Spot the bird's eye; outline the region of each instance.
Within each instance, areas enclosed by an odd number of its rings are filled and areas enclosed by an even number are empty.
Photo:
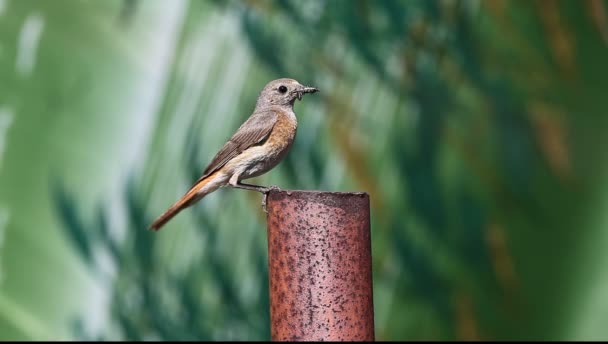
[[[279,92],[282,93],[288,92],[287,91],[287,87],[283,85],[281,85],[278,89]]]

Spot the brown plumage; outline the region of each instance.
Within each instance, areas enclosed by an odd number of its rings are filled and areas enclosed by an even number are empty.
[[[204,171],[202,176],[194,184],[186,194],[176,202],[149,227],[154,230],[159,229],[182,210],[192,205],[208,194],[223,186],[229,185],[233,187],[258,191],[266,194],[270,188],[239,183],[241,180],[261,175],[274,167],[282,160],[289,150],[295,138],[297,127],[297,121],[293,108],[296,99],[301,99],[303,94],[317,92],[316,88],[303,86],[294,79],[279,79],[270,82],[265,86],[258,98],[254,112],[238,129],[234,134],[215,156]]]
[[[205,178],[210,174],[216,171],[225,165],[229,161],[237,156],[250,147],[264,141],[270,134],[277,120],[277,112],[272,109],[268,109],[263,111],[253,113],[241,126],[237,131],[219,151],[205,170],[203,175],[197,182]]]

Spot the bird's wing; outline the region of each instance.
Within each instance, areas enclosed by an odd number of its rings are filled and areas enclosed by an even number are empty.
[[[265,141],[271,132],[277,120],[277,113],[272,110],[261,111],[256,112],[245,121],[225,145],[219,151],[205,170],[203,175],[199,181],[221,168],[229,161],[247,149],[253,146],[261,143]]]

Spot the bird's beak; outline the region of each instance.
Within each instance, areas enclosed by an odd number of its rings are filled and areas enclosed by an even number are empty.
[[[318,89],[314,87],[302,86],[297,92],[297,96],[298,100],[301,100],[304,94],[309,93],[314,93],[318,92]]]

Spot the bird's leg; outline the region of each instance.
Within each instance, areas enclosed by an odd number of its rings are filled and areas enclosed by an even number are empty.
[[[240,173],[236,173],[231,176],[231,177],[228,182],[229,185],[235,188],[238,188],[247,190],[256,191],[262,193],[263,193],[267,192],[267,188],[261,186],[248,184],[241,183],[239,179],[240,175]]]
[[[247,190],[256,191],[264,194],[268,192],[269,188],[262,186],[247,184],[238,182],[234,184],[231,183],[230,185],[235,188],[238,188]]]
[[[267,213],[266,204],[267,196],[270,191],[277,191],[281,189],[276,186],[267,187],[255,185],[242,183],[238,180],[238,176],[233,176],[229,181],[229,185],[233,187],[248,190],[255,191],[259,192],[263,194],[262,207],[265,213]]]

